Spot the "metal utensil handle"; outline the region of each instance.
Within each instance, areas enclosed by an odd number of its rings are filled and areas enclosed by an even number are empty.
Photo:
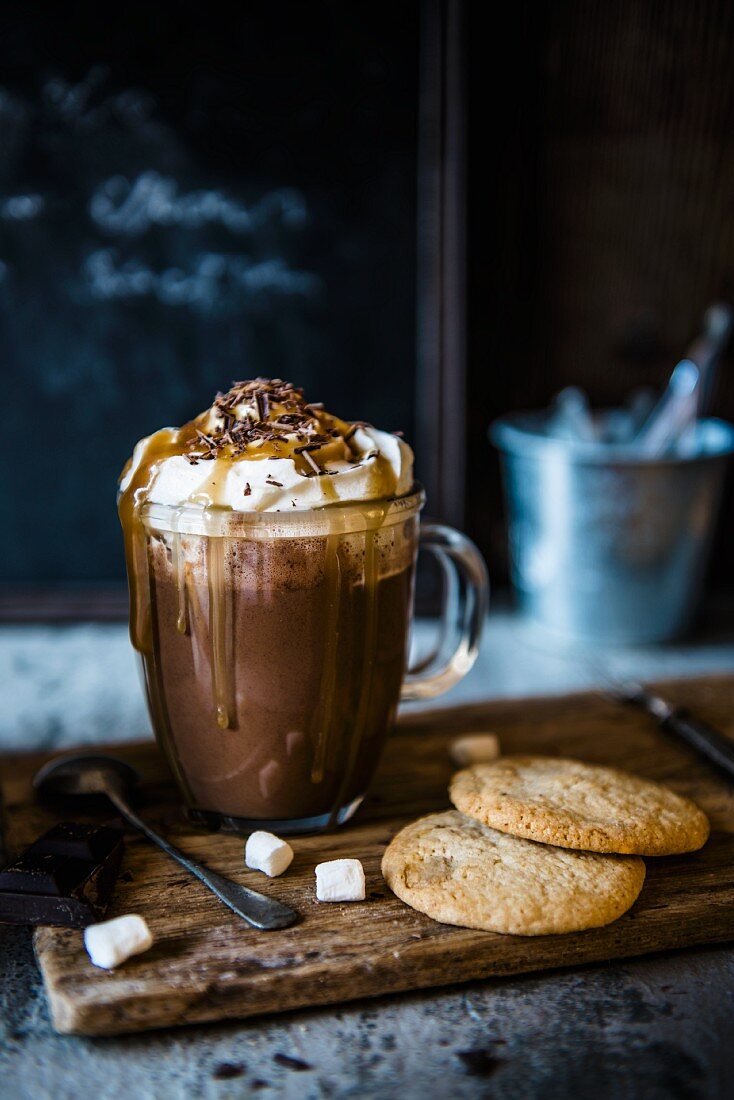
[[[123,816],[149,839],[208,887],[222,902],[252,926],[262,930],[272,930],[286,927],[297,921],[297,913],[286,905],[232,881],[207,869],[196,861],[191,859],[157,832],[133,811],[126,801],[114,791],[109,791],[108,796]]]
[[[734,779],[734,742],[719,731],[698,719],[682,708],[675,708],[670,715],[661,721],[661,727],[675,734],[728,775],[729,779]]]

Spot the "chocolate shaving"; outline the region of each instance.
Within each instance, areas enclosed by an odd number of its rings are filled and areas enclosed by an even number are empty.
[[[349,450],[353,457],[359,457],[359,451],[354,441],[354,437],[360,424],[354,422],[344,436],[344,440]]]
[[[247,482],[244,489],[244,496],[247,497],[251,495],[252,491],[251,486],[249,482]]]
[[[318,464],[314,460],[309,450],[302,450],[302,456],[310,467],[314,474],[320,475],[324,472]]]
[[[259,377],[251,381],[234,382],[226,393],[218,393],[213,405],[217,428],[206,433],[196,423],[209,423],[203,419],[193,424],[195,437],[185,458],[193,465],[202,460],[211,460],[223,455],[233,459],[243,455],[253,448],[267,452],[287,448],[284,454],[268,454],[268,458],[279,458],[317,450],[326,443],[343,437],[340,429],[319,402],[306,403],[303,390],[277,378],[271,380]],[[347,445],[361,422],[355,422],[344,435]],[[324,473],[316,463],[305,459],[314,473]]]
[[[283,484],[272,478],[269,474],[264,481],[269,484],[276,487],[282,488]]]
[[[319,441],[304,444],[294,448],[294,454],[301,454],[311,452],[320,449],[327,440]]]

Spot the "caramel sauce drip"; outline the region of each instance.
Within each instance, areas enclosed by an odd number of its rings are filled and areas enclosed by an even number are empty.
[[[326,541],[324,567],[324,580],[326,607],[326,617],[324,639],[324,654],[319,702],[314,721],[315,745],[311,774],[312,782],[319,783],[323,780],[329,744],[329,731],[334,721],[333,704],[337,680],[339,645],[339,616],[341,600],[342,573],[339,552],[340,535],[336,533],[328,536]]]
[[[143,457],[136,469],[130,482],[119,495],[118,510],[123,531],[130,597],[130,635],[133,646],[143,654],[152,654],[152,634],[147,543],[146,535],[140,514],[162,462],[168,458],[181,453],[196,435],[189,424],[180,429],[163,429],[146,439]]]
[[[233,675],[231,643],[231,587],[226,584],[225,569],[225,539],[221,537],[209,537],[207,541],[207,566],[209,594],[209,637],[211,668],[212,694],[217,724],[221,730],[227,729],[232,723],[231,701],[233,697]]]
[[[238,460],[291,459],[303,477],[320,477],[325,501],[337,503],[339,496],[328,472],[322,468],[329,462],[358,463],[361,456],[351,441],[357,427],[327,413],[319,406],[306,404],[302,391],[286,382],[261,380],[235,384],[227,393],[218,395],[213,407],[180,428],[164,428],[147,438],[129,484],[120,492],[118,506],[124,537],[130,596],[130,634],[133,646],[150,660],[154,654],[147,536],[141,514],[162,463],[173,456],[183,456],[190,464],[211,463],[211,473],[186,503],[202,505],[206,513],[222,506],[227,469]],[[220,729],[228,728],[236,718],[232,713],[234,656],[231,652],[231,601],[225,581],[225,539],[209,535],[207,557],[213,704]],[[339,597],[341,577],[338,549],[339,536],[329,536],[326,554],[326,592],[329,629],[323,676],[323,700],[319,712],[313,775],[315,781],[322,777],[329,743],[325,732],[337,675]],[[172,566],[178,590],[177,631],[186,634],[188,627],[185,555],[179,528],[184,505],[176,511],[172,537]],[[374,603],[375,571],[374,532],[384,519],[384,507],[365,504],[365,596],[368,610]],[[370,455],[375,460],[370,470],[377,496],[388,497],[394,494],[398,480],[389,462],[381,455]],[[365,655],[371,651],[372,638],[365,639]],[[358,714],[357,727],[364,721]]]
[[[384,522],[388,506],[380,503],[372,503],[361,510],[364,523],[363,577],[364,627],[359,703],[350,735],[349,746],[341,784],[332,809],[331,824],[335,821],[351,783],[367,723],[375,669],[378,606],[377,601],[377,586],[379,578],[379,563],[376,544],[376,536]],[[322,685],[322,698],[320,735],[317,741],[311,781],[317,782],[323,777],[328,751],[328,728],[334,721],[333,698],[338,669],[338,634],[336,629],[331,630],[331,608],[329,608]],[[328,568],[328,547],[327,549],[327,591],[332,600],[335,581]],[[335,614],[338,622],[338,603]],[[335,556],[338,562],[338,549]]]
[[[174,530],[172,537],[172,562],[177,591],[178,605],[176,626],[179,633],[186,634],[188,627],[186,584],[186,570],[185,555],[179,528],[183,511],[181,507],[175,511]]]

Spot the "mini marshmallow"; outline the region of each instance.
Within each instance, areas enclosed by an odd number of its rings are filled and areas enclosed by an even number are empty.
[[[316,881],[316,896],[318,901],[331,902],[360,901],[365,899],[365,878],[362,864],[359,859],[344,858],[325,862],[317,865],[315,869]]]
[[[245,863],[249,868],[261,871],[270,877],[277,877],[286,870],[294,858],[294,851],[287,842],[267,831],[255,831],[247,838],[245,850]]]
[[[150,948],[153,942],[153,938],[145,920],[137,914],[128,914],[107,921],[87,926],[84,931],[84,945],[94,966],[112,970],[131,956],[144,952]]]
[[[450,745],[449,752],[453,762],[462,767],[485,762],[489,762],[499,757],[501,753],[499,739],[496,734],[490,733],[464,735],[457,738]]]

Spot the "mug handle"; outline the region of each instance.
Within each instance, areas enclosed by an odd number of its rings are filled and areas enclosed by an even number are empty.
[[[421,525],[419,550],[426,550],[435,556],[444,574],[442,609],[438,640],[430,654],[406,673],[401,694],[401,700],[416,700],[432,698],[446,692],[467,674],[475,663],[489,603],[489,579],[484,559],[472,541],[452,527],[430,522]],[[452,621],[457,623],[458,639],[450,652],[446,653],[450,640]]]

